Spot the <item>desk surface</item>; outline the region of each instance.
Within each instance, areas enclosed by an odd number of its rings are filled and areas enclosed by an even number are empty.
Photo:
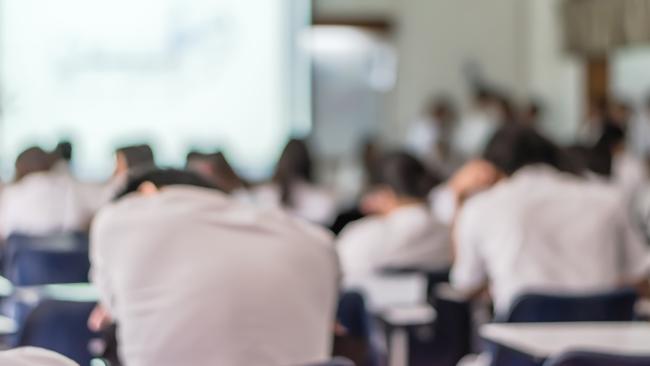
[[[514,324],[489,324],[482,327],[480,333],[483,338],[496,343],[538,358],[548,358],[569,351],[577,350],[626,355],[650,355],[650,323],[643,322],[608,323],[544,323],[532,324],[528,323]]]
[[[4,316],[0,316],[0,335],[7,335],[14,334],[17,330],[17,326],[15,321],[9,318]]]
[[[366,301],[366,305],[370,312],[377,314],[394,307],[399,306],[405,307],[410,306],[417,306],[426,303],[426,291],[427,281],[425,276],[418,274],[402,274],[398,275],[374,275],[357,278],[344,278],[344,288],[347,290],[356,290],[362,292]]]
[[[20,287],[15,287],[15,293],[20,300],[28,302],[36,302],[41,299],[49,299],[67,301],[92,302],[98,301],[99,297],[98,291],[96,289],[92,284],[84,283],[79,283],[77,284],[58,284],[38,286]]]

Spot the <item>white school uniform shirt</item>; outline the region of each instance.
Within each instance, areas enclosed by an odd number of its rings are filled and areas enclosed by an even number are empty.
[[[456,257],[451,276],[452,285],[463,291],[474,291],[488,280],[497,314],[506,314],[516,297],[526,292],[587,292],[609,290],[627,280],[639,280],[648,270],[648,251],[636,229],[632,224],[620,192],[609,186],[584,180],[542,165],[523,168],[508,179],[489,190],[470,199],[461,210],[456,227]]]
[[[341,232],[337,241],[337,246],[342,270],[347,282],[356,282],[356,278],[362,278],[378,274],[382,269],[393,268],[405,268],[427,270],[440,270],[448,268],[451,262],[451,248],[449,234],[449,227],[441,223],[435,219],[427,206],[423,204],[404,206],[385,216],[373,216],[364,218],[350,224]]]
[[[648,179],[648,172],[643,161],[627,151],[625,151],[613,157],[612,166],[612,177],[615,182],[623,192],[628,199],[632,199],[639,189],[641,189]]]
[[[304,182],[297,182],[292,185],[291,190],[293,206],[285,208],[292,214],[313,223],[328,226],[332,224],[337,214],[337,203],[336,198],[332,192],[312,184]],[[250,196],[255,203],[261,207],[270,208],[279,208],[283,207],[280,188],[276,184],[271,183],[261,185],[250,190]]]
[[[102,303],[117,322],[121,356],[128,366],[297,365],[325,360],[329,354],[339,280],[338,264],[330,233],[276,210],[264,210],[239,202],[213,190],[180,185],[166,187],[154,196],[130,195],[103,209],[94,221],[91,236],[92,277],[100,292]]]
[[[63,356],[48,350],[32,347],[24,347],[0,352],[0,365],[13,366],[78,366],[78,364],[71,360]]]
[[[17,232],[30,235],[44,235],[60,232],[86,230],[95,211],[88,199],[89,195],[82,185],[69,176],[55,171],[30,173],[19,181],[5,186],[0,199],[0,231],[5,238],[12,234]]]

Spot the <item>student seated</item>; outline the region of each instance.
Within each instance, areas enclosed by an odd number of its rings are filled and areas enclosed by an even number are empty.
[[[30,235],[44,235],[55,233],[86,230],[95,211],[95,206],[89,197],[84,185],[77,181],[70,174],[63,174],[59,171],[51,169],[55,161],[55,156],[47,153],[38,147],[33,147],[26,150],[17,157],[16,165],[15,181],[4,188],[0,202],[0,230],[4,238],[15,232]]]
[[[438,183],[418,160],[406,153],[399,152],[387,154],[378,162],[373,187],[363,200],[364,210],[374,214],[350,224],[342,231],[337,242],[337,247],[344,275],[347,279],[371,276],[385,269],[403,268],[425,270],[440,270],[448,268],[451,263],[451,247],[449,235],[449,227],[439,222],[433,215],[426,202],[426,198],[432,187]]]
[[[338,263],[329,233],[277,210],[260,209],[237,201],[212,188],[198,176],[191,173],[171,170],[155,170],[131,179],[120,199],[97,214],[91,233],[92,277],[100,292],[102,305],[118,325],[118,339],[122,361],[127,365],[189,365],[198,366],[221,365],[297,365],[326,360],[329,354],[338,288]],[[92,324],[102,323],[93,318]]]
[[[75,362],[63,356],[53,352],[43,349],[31,347],[25,347],[4,351],[0,351],[0,365],[15,366],[78,366]]]
[[[252,199],[258,204],[265,207],[282,207],[296,216],[311,222],[327,226],[333,224],[337,211],[337,203],[333,194],[315,184],[312,162],[306,143],[302,140],[292,139],[288,143],[282,153],[277,165],[272,181],[257,187],[251,191]]]
[[[532,129],[513,125],[502,128],[494,136],[487,147],[484,157],[500,174],[502,179],[492,187],[466,201],[457,219],[455,229],[455,260],[451,276],[452,286],[467,292],[477,292],[487,285],[498,315],[505,315],[516,297],[527,292],[559,292],[582,293],[607,290],[623,285],[637,285],[648,273],[648,251],[631,222],[624,200],[618,190],[606,184],[583,179],[567,163],[559,149]]]

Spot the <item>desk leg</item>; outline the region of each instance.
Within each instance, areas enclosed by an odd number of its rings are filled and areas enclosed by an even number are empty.
[[[393,328],[392,332],[390,332],[390,339],[388,340],[389,350],[389,366],[408,366],[408,361],[409,357],[408,352],[409,347],[408,342],[408,332],[403,328]]]

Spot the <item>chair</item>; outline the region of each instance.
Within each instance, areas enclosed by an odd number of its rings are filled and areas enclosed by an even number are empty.
[[[635,304],[638,296],[633,289],[621,289],[604,293],[579,295],[524,294],[515,301],[509,313],[502,321],[509,323],[577,322],[633,321],[635,314]],[[493,356],[493,365],[529,366],[541,364],[542,360],[534,360],[528,356],[502,346],[491,345]]]
[[[72,233],[41,237],[31,237],[23,235],[11,235],[8,240],[5,261],[5,275],[16,286],[31,286],[58,283],[75,283],[88,282],[88,276],[90,265],[88,254],[88,236],[80,233]]]
[[[60,251],[64,251],[87,250],[89,242],[88,234],[84,232],[69,232],[65,233],[58,233],[54,234],[37,236],[21,234],[22,233],[12,233],[7,240],[7,248],[23,248],[44,249]]]
[[[347,331],[346,336],[336,336],[334,342],[334,356],[339,356],[355,361],[350,364],[356,364],[360,366],[375,365],[378,357],[378,352],[373,348],[371,319],[366,307],[364,298],[359,292],[349,291],[342,294],[339,299],[337,314],[337,320]]]
[[[622,289],[604,293],[582,295],[524,294],[515,301],[505,321],[509,323],[532,322],[559,322],[630,321],[634,319],[635,313],[635,305],[638,297],[634,289]]]
[[[646,366],[650,365],[650,355],[642,356],[630,356],[614,355],[577,351],[569,352],[547,361],[543,366]]]
[[[322,363],[306,365],[309,366],[355,366],[355,364],[351,361],[345,358],[339,357],[337,357],[329,361]]]
[[[88,345],[91,340],[99,336],[87,328],[87,320],[96,303],[52,300],[44,300],[30,312],[18,335],[18,346],[32,346],[48,349],[69,357],[80,365],[90,365],[92,358]]]

